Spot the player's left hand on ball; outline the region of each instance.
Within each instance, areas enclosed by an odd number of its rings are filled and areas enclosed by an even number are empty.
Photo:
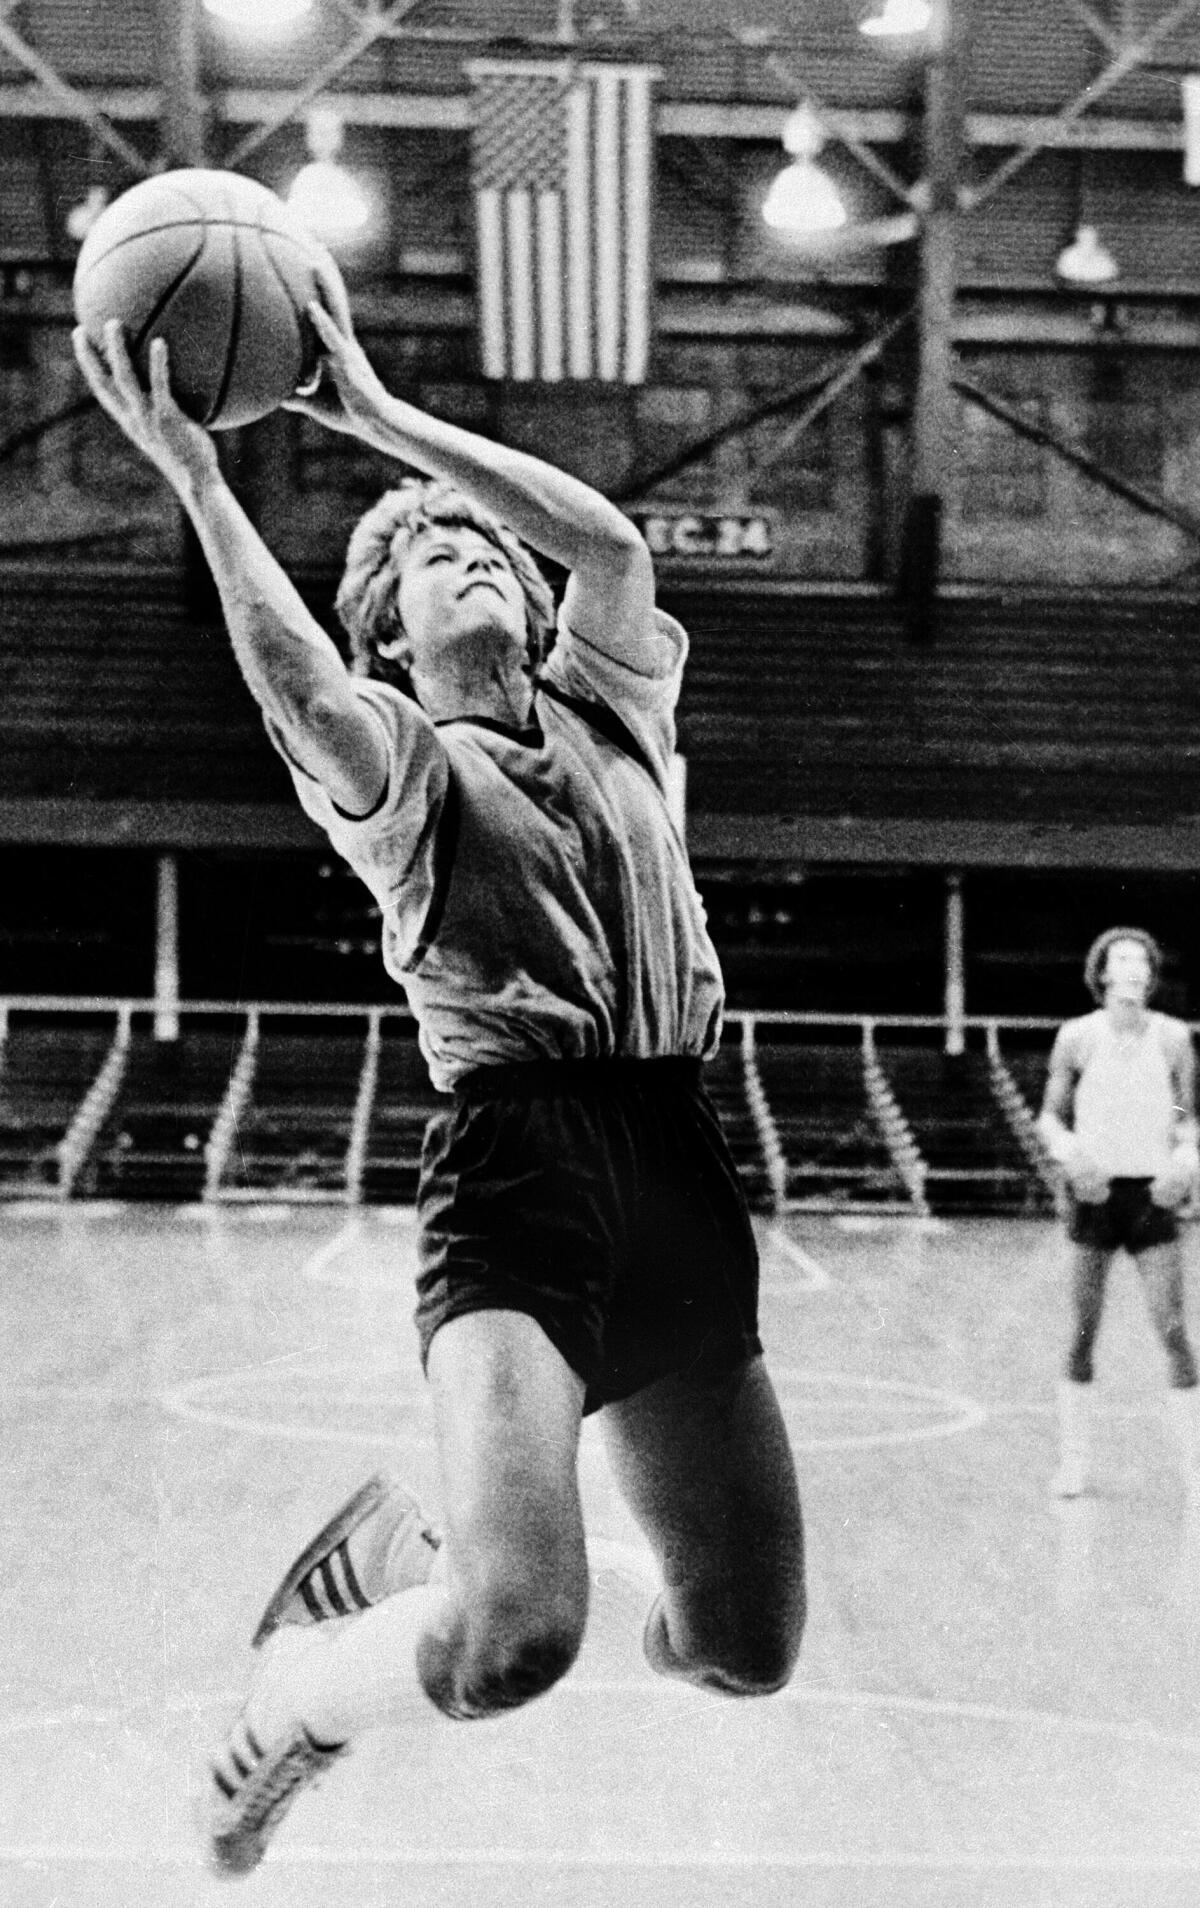
[[[307,312],[322,345],[321,380],[314,393],[299,393],[284,406],[311,416],[328,427],[354,435],[364,435],[383,421],[383,412],[389,398],[348,322],[338,322],[319,300],[311,302]]]
[[[184,415],[171,395],[167,346],[163,339],[153,339],[149,351],[150,387],[148,392],[137,378],[119,322],[111,319],[104,328],[104,352],[97,349],[80,326],[73,334],[73,345],[82,373],[101,406],[177,491],[183,491],[197,478],[218,470],[215,448],[207,432]]]

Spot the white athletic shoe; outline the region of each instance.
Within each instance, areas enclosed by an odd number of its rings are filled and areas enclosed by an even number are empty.
[[[301,1791],[317,1782],[350,1745],[319,1742],[294,1714],[284,1723],[295,1702],[287,1687],[310,1651],[326,1647],[327,1638],[291,1630],[277,1638],[264,1653],[248,1700],[210,1757],[202,1773],[196,1817],[211,1868],[219,1877],[235,1877],[251,1872],[263,1858],[271,1836]]]
[[[415,1498],[386,1472],[372,1475],[348,1500],[290,1566],[269,1601],[252,1639],[256,1649],[283,1625],[312,1625],[367,1609],[397,1591],[427,1582],[441,1543]]]
[[[303,1788],[314,1785],[349,1746],[319,1744],[301,1724],[286,1730],[264,1749],[243,1717],[239,1718],[210,1762],[206,1790],[201,1802],[202,1826],[210,1867],[217,1876],[231,1878],[250,1873],[263,1859],[270,1838]]]

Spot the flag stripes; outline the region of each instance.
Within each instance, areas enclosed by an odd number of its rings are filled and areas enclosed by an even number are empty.
[[[572,379],[635,383],[646,377],[650,337],[650,241],[653,69],[645,66],[480,60],[468,66],[476,100],[472,156],[481,347],[485,376],[523,381]]]

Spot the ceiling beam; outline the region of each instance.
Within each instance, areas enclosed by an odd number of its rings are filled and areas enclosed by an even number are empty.
[[[1183,133],[1178,118],[1155,120],[1096,116],[1065,122],[1055,115],[967,113],[963,136],[972,148],[1021,147],[1034,141],[1042,149],[1183,152]],[[468,95],[325,90],[320,95],[349,125],[404,131],[469,131],[472,121]],[[658,105],[655,128],[660,136],[724,139],[736,142],[778,142],[789,110],[778,105],[725,105],[714,102],[667,102]],[[150,86],[99,86],[69,89],[92,112],[112,122],[156,123],[163,113],[162,89]],[[908,135],[912,119],[899,111],[822,108],[822,116],[835,135],[877,145],[895,145]],[[206,96],[213,117],[232,125],[260,125],[284,105],[293,111],[295,95],[280,89],[234,88]],[[43,83],[0,82],[0,119],[62,121],[82,115]]]
[[[1116,318],[1124,345],[1141,350],[1200,352],[1200,304],[1191,313],[1164,296],[1158,309],[1131,304],[1125,292],[1068,297],[1048,290],[1042,298],[1004,291],[991,298],[959,290],[951,334],[954,345],[1022,349],[1095,349],[1105,317]],[[657,289],[656,330],[663,338],[850,343],[861,338],[861,325],[839,310],[782,294],[774,297],[735,288],[716,288],[721,296],[701,297],[690,289],[665,283]],[[353,298],[358,323],[365,332],[463,332],[476,323],[476,308],[470,292],[407,277],[395,289],[365,288]],[[7,294],[0,283],[0,316],[10,323],[65,324],[71,320],[70,290],[66,284],[37,280],[26,291]],[[461,276],[466,277],[468,261],[463,257]]]

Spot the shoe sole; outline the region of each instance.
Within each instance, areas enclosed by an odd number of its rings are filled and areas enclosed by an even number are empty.
[[[252,1647],[258,1649],[282,1626],[284,1610],[297,1594],[304,1579],[318,1566],[376,1510],[392,1488],[384,1473],[375,1473],[359,1488],[295,1560],[269,1600],[252,1638]],[[364,1597],[361,1608],[371,1607]]]

